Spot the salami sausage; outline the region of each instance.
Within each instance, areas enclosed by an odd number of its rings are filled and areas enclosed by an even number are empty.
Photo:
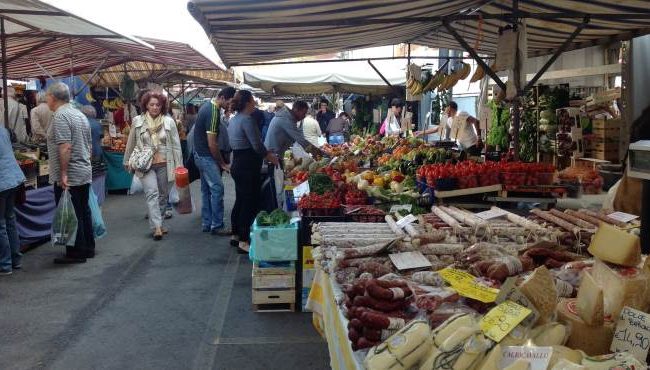
[[[361,321],[365,327],[376,329],[402,329],[405,325],[405,319],[399,318],[391,317],[385,314],[381,313],[368,312],[363,313],[361,317]]]

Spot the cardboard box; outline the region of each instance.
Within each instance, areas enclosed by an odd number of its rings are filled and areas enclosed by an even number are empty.
[[[303,246],[302,262],[302,266],[303,270],[310,269],[314,269],[314,259],[312,255],[313,247],[311,246]]]

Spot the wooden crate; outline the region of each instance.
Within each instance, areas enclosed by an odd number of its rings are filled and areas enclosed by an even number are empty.
[[[620,133],[622,125],[621,119],[613,119],[609,120],[601,119],[593,119],[592,122],[592,131],[595,138],[614,138],[618,139],[620,137]]]
[[[296,291],[295,289],[252,289],[252,301],[255,312],[272,312],[291,311],[295,311]]]
[[[252,285],[253,289],[295,289],[295,274],[279,274],[257,275],[253,272],[252,281]]]

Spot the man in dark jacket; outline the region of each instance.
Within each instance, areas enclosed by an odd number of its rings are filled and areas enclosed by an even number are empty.
[[[316,120],[318,121],[322,133],[326,132],[327,127],[330,121],[331,120],[336,117],[335,113],[329,109],[329,101],[323,98],[320,102],[319,110],[316,116]]]

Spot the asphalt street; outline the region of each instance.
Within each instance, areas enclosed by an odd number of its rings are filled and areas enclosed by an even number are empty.
[[[167,225],[171,232],[162,242],[154,242],[149,234],[144,196],[109,195],[102,208],[109,234],[97,242],[97,256],[83,265],[55,266],[51,260],[62,253],[62,248],[44,244],[25,254],[23,269],[10,276],[0,278],[0,369],[238,369],[329,369],[329,357],[326,344],[314,330],[309,313],[255,313],[251,308],[251,265],[246,256],[237,254],[226,238],[201,233],[199,211],[189,215],[176,215]],[[232,207],[234,188],[229,178],[226,182],[226,209]],[[199,206],[198,182],[192,185],[195,204]]]

